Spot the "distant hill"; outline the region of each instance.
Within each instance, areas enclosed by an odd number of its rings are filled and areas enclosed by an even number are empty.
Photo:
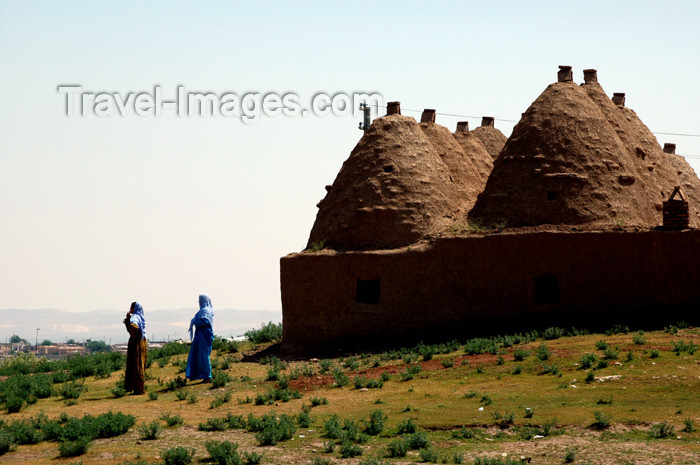
[[[98,310],[78,313],[52,309],[29,310],[25,309],[0,309],[0,342],[6,342],[14,333],[34,344],[38,328],[40,329],[38,335],[39,343],[46,339],[56,342],[63,342],[71,338],[79,342],[85,339],[100,340],[113,344],[128,341],[128,335],[122,323],[126,312],[110,310]],[[246,331],[271,321],[276,323],[281,322],[282,315],[280,311],[253,310],[215,309],[214,331],[217,335],[226,337],[242,335]],[[170,340],[189,337],[187,332],[191,318],[196,312],[195,308],[170,310],[155,310],[146,312],[148,339],[153,340]]]

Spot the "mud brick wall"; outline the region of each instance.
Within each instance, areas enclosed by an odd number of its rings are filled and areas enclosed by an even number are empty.
[[[440,239],[432,243],[391,251],[345,252],[327,251],[291,254],[281,259],[281,283],[283,314],[283,351],[290,352],[324,350],[350,350],[372,345],[405,344],[447,337],[465,338],[476,335],[502,334],[555,325],[606,329],[617,323],[625,323],[635,328],[682,320],[697,326],[700,306],[700,230],[684,231],[602,232],[543,232],[478,236]]]

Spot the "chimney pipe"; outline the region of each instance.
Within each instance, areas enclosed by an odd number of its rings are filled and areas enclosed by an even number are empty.
[[[672,143],[665,143],[663,148],[663,152],[670,154],[675,154],[676,146],[676,144]]]
[[[597,77],[597,70],[595,69],[584,69],[583,74],[584,72],[584,82],[587,83],[594,82],[598,82]]]
[[[488,116],[484,116],[482,117],[481,126],[486,127],[494,127],[494,117]]]
[[[462,122],[458,122],[457,125],[456,132],[469,132],[468,123],[468,121],[460,121]]]
[[[621,106],[624,107],[625,105],[625,93],[614,93],[612,98],[613,104],[614,102],[617,106]]]
[[[424,109],[424,110],[421,116],[421,123],[425,122],[429,122],[434,123],[435,121],[435,116],[436,110],[434,109]]]
[[[572,67],[570,66],[559,65],[558,78],[558,82],[569,82],[573,81],[573,78]]]
[[[387,115],[392,115],[394,114],[401,115],[400,102],[398,101],[387,102]]]

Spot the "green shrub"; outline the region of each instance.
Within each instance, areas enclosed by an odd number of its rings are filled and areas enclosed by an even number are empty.
[[[422,368],[420,364],[414,364],[416,365],[411,365],[407,367],[405,371],[400,373],[400,377],[402,381],[406,381],[414,379],[415,375],[416,375],[422,371]]]
[[[87,390],[87,387],[84,386],[84,378],[81,382],[73,381],[62,384],[64,385],[58,390],[58,394],[65,399],[78,399],[83,392]]]
[[[223,431],[227,429],[227,424],[224,418],[208,418],[207,421],[198,425],[198,430],[203,431],[211,432],[212,431]]]
[[[439,455],[438,451],[432,448],[424,448],[419,450],[419,455],[422,462],[435,463],[439,462]]]
[[[543,368],[542,374],[562,375],[559,369],[558,364],[555,364],[549,365],[545,363],[542,363],[542,370]]]
[[[524,361],[530,354],[530,353],[526,351],[519,348],[513,352],[514,360],[517,361]]]
[[[672,342],[672,347],[671,351],[678,355],[679,355],[683,352],[687,352],[688,354],[692,355],[698,350],[698,345],[695,344],[690,340],[687,342],[681,339],[681,340]]]
[[[125,385],[123,380],[117,382],[111,391],[112,395],[116,398],[120,398],[125,396],[126,394]]]
[[[1,456],[15,449],[15,444],[13,435],[5,428],[0,428],[0,456]]]
[[[597,361],[598,360],[597,356],[593,353],[586,353],[581,357],[580,362],[580,367],[583,369],[588,369],[592,367]]]
[[[252,452],[245,452],[243,453],[244,457],[244,461],[245,465],[256,465],[260,463],[262,459],[264,454],[260,453]]]
[[[484,404],[485,406],[490,405],[494,402],[493,401],[491,397],[487,394],[486,394],[482,396],[480,402]]]
[[[655,349],[652,349],[650,353],[650,358],[653,359],[657,358],[661,355],[660,354],[659,350]]]
[[[593,371],[591,371],[587,373],[585,380],[586,383],[590,383],[594,381],[595,379],[595,375]]]
[[[565,463],[573,463],[575,460],[577,453],[576,449],[567,449],[566,452],[564,460]]]
[[[534,413],[534,410],[535,409],[527,407],[529,408],[525,408],[525,412],[524,417],[525,418],[529,419],[533,417]]]
[[[452,437],[458,439],[473,439],[481,434],[481,430],[478,428],[467,428],[463,426],[460,430],[452,432]]]
[[[161,420],[165,421],[165,422],[168,427],[172,427],[184,424],[184,421],[181,416],[177,415],[172,415],[169,413],[165,413],[160,416]]]
[[[596,368],[597,369],[603,369],[608,367],[608,361],[606,360],[599,360],[597,365]]]
[[[262,324],[260,329],[255,330],[255,329],[247,331],[244,335],[250,341],[257,344],[281,340],[282,336],[282,323],[276,324],[271,322],[266,324]]]
[[[186,448],[181,446],[177,446],[166,450],[162,454],[164,465],[187,465],[191,463],[193,459],[196,452],[195,448]]]
[[[231,400],[231,396],[230,392],[227,392],[221,395],[217,395],[211,402],[210,405],[210,409],[214,409],[219,407],[225,403],[227,403]]]
[[[364,431],[367,434],[371,436],[377,436],[384,430],[385,422],[388,417],[380,410],[373,410],[370,414],[370,420],[366,423]]]
[[[310,400],[312,407],[318,406],[321,405],[327,405],[328,401],[326,397],[312,397],[308,400]]]
[[[548,360],[551,356],[551,351],[547,346],[545,343],[541,343],[536,350],[536,355],[539,360],[543,361]]]
[[[175,391],[176,398],[180,401],[182,401],[186,400],[189,394],[189,391],[184,389],[179,389]]]
[[[9,414],[10,413],[16,413],[20,411],[23,407],[25,403],[25,399],[14,394],[11,394],[5,398],[5,406]]]
[[[223,371],[218,371],[213,374],[211,381],[212,384],[211,388],[214,389],[219,388],[224,386],[232,380],[231,376],[227,372]]]
[[[340,454],[342,458],[350,458],[362,455],[363,451],[360,446],[348,440],[346,440],[341,443],[339,450]]]
[[[260,445],[275,445],[279,442],[285,441],[291,439],[296,429],[293,419],[288,416],[283,414],[277,419],[273,412],[260,417],[261,425],[255,436]]]
[[[453,463],[458,464],[458,465],[463,463],[464,461],[464,454],[461,452],[454,452],[452,458]]]
[[[695,431],[695,427],[693,419],[687,418],[684,421],[684,428],[680,431],[687,433],[692,433]]]
[[[297,424],[302,428],[308,428],[312,425],[312,421],[310,413],[308,409],[302,409],[302,411],[301,412],[297,414],[296,419]]]
[[[238,444],[227,441],[206,441],[205,447],[210,456],[211,460],[215,462],[219,465],[243,465],[243,461],[237,451]]]
[[[626,326],[618,324],[615,324],[614,326],[605,332],[605,334],[609,336],[619,334],[625,334],[629,333],[629,328]]]
[[[561,328],[555,327],[550,327],[545,330],[543,334],[544,339],[549,340],[557,339],[563,337],[565,333],[565,330]]]
[[[338,416],[334,414],[325,422],[324,427],[324,436],[333,439],[339,439],[342,433],[342,428],[340,420]]]
[[[155,391],[150,391],[148,394],[149,400],[153,401],[158,400],[159,394]]]
[[[64,457],[73,457],[85,454],[90,446],[91,441],[87,438],[80,438],[74,441],[64,441],[60,443],[59,448],[59,456]]]
[[[238,341],[233,340],[229,340],[216,336],[212,344],[212,350],[220,351],[220,353],[224,352],[235,353],[239,351],[240,345]]]
[[[403,421],[399,423],[396,434],[398,435],[411,434],[415,433],[417,429],[416,425],[412,419],[408,419]]]
[[[452,358],[445,358],[441,360],[441,363],[444,368],[450,368],[454,366],[454,359]]]
[[[335,382],[338,387],[342,387],[346,386],[349,382],[349,380],[348,376],[344,374],[340,368],[335,368],[333,371],[333,375]]]
[[[390,457],[404,457],[408,454],[409,446],[407,439],[399,438],[401,439],[396,439],[390,442],[387,447],[387,455]]]
[[[430,443],[425,433],[421,432],[417,432],[407,436],[405,438],[407,442],[408,446],[411,450],[416,450],[429,447]]]
[[[327,374],[333,367],[333,360],[324,359],[319,361],[319,372],[322,374]]]
[[[138,429],[142,439],[147,440],[156,440],[162,431],[162,428],[160,424],[157,420],[153,420],[152,422],[148,423],[142,423]]]
[[[652,424],[649,433],[649,437],[656,439],[662,439],[669,438],[674,436],[674,427],[667,422],[663,421],[665,422]]]
[[[633,343],[636,345],[642,345],[646,343],[647,342],[644,333],[645,332],[641,330],[633,336]]]
[[[612,416],[597,410],[598,411],[594,411],[594,416],[595,420],[591,427],[598,429],[605,429],[609,427],[612,419]]]
[[[518,375],[522,373],[522,367],[519,365],[517,365],[513,368],[512,373],[514,375]]]
[[[601,339],[601,340],[596,341],[596,343],[595,344],[597,349],[602,351],[606,350],[609,346],[607,342],[606,341]]]
[[[611,347],[609,347],[605,349],[603,354],[605,359],[608,360],[617,360],[619,357],[619,352],[615,349]]]

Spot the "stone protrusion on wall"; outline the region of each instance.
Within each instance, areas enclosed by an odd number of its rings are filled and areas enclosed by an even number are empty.
[[[664,229],[671,229],[676,230],[687,229],[689,226],[689,206],[682,193],[679,186],[676,186],[670,196],[668,200],[663,202],[663,225]],[[675,198],[678,194],[680,200]]]
[[[494,127],[494,124],[495,118],[490,116],[484,116],[482,117],[481,126],[486,127]]]
[[[398,101],[387,102],[387,115],[395,115],[393,114],[401,115],[400,102]]]
[[[583,71],[584,75],[584,82],[587,83],[594,82],[598,82],[597,75],[597,70],[595,69],[586,69]]]
[[[613,104],[614,102],[617,106],[621,106],[624,107],[625,105],[625,93],[614,93],[612,98]]]
[[[676,144],[672,143],[665,143],[663,149],[664,152],[670,154],[675,154],[676,146]]]
[[[559,69],[557,76],[558,78],[558,82],[569,82],[573,81],[573,76],[572,67],[570,66],[561,65],[560,64]]]
[[[435,123],[435,119],[436,111],[435,109],[424,109],[422,114],[421,117],[421,121],[419,122],[423,123],[426,122]]]
[[[456,132],[469,132],[469,130],[468,121],[460,121],[462,122],[458,122],[457,125]]]

